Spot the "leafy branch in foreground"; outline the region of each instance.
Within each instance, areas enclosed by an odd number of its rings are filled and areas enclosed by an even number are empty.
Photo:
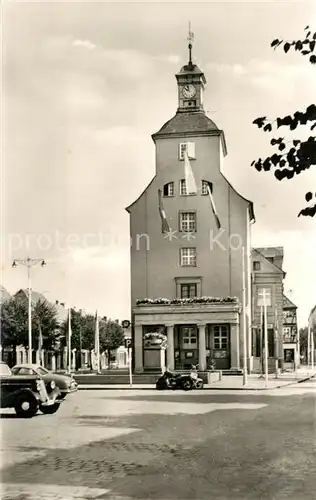
[[[304,171],[316,165],[316,136],[311,136],[306,140],[295,139],[291,141],[285,141],[285,137],[272,138],[270,141],[271,145],[277,148],[277,152],[264,159],[260,158],[250,164],[255,167],[257,171],[270,171],[273,166],[274,170],[274,174],[277,180],[290,179]],[[272,132],[274,128],[287,127],[291,131],[295,130],[299,127],[306,126],[312,131],[316,128],[316,105],[312,104],[307,107],[305,111],[296,111],[293,115],[289,115],[271,120],[264,116],[256,119],[252,122],[265,132]],[[282,46],[286,54],[291,48],[305,56],[310,55],[309,60],[311,64],[316,64],[316,55],[313,54],[316,44],[316,32],[312,34],[308,25],[304,31],[306,31],[305,38],[301,40],[285,41],[277,39],[273,40],[270,46],[275,49]],[[307,203],[314,203],[301,210],[298,215],[314,217],[316,213],[316,193],[309,192],[304,196]]]

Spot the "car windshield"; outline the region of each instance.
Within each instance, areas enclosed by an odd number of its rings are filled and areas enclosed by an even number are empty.
[[[50,372],[49,371],[42,367],[38,367],[37,370],[37,372],[38,374],[44,376],[42,375],[46,375]]]
[[[5,363],[0,363],[0,376],[6,376],[11,375],[11,371],[8,365],[4,364]]]

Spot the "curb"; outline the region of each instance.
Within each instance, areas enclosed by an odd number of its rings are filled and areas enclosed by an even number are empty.
[[[240,387],[205,387],[201,390],[212,391],[249,391],[265,391],[270,390],[279,389],[293,385],[299,384],[310,380],[315,377],[315,373],[313,375],[300,379],[272,387],[265,387],[255,388],[257,387],[250,388],[246,386]],[[155,386],[149,387],[144,387],[135,385],[132,387],[128,386],[122,387],[116,387],[120,384],[107,385],[103,384],[98,387],[93,386],[89,387],[80,387],[80,383],[78,386],[78,390],[111,390],[124,391],[139,390],[144,391],[151,390],[155,390]],[[199,389],[194,389],[195,392],[199,391]]]

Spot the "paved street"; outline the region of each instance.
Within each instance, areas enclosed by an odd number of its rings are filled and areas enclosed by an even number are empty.
[[[314,500],[316,488],[315,380],[279,389],[264,391],[195,391],[190,393],[145,391],[81,391],[69,397],[56,415],[39,415],[29,420],[17,419],[11,410],[2,411],[2,443],[1,456],[3,489],[1,497],[5,500],[87,499],[196,500],[262,500]]]

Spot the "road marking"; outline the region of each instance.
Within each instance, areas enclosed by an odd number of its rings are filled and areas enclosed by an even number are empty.
[[[219,410],[256,410],[267,406],[267,404],[255,403],[209,403],[157,401],[130,401],[106,398],[106,411],[107,417],[147,414],[158,414],[167,415],[186,414],[191,415],[200,414],[204,414]],[[90,416],[104,416],[104,409],[103,404],[98,404],[98,407],[93,408],[93,413],[84,415],[85,417]]]
[[[10,458],[17,457],[18,461],[22,462],[29,459],[32,453],[38,454],[43,450],[44,452],[49,449],[59,449],[68,450],[103,440],[112,439],[119,436],[123,436],[140,430],[133,428],[123,428],[99,426],[95,427],[85,424],[83,419],[80,425],[75,425],[70,421],[62,422],[61,425],[54,427],[50,433],[48,428],[39,426],[36,430],[36,442],[25,445],[26,453],[18,449],[20,444],[21,438],[18,433],[8,435],[3,439],[2,448],[5,448],[5,454]],[[37,447],[40,449],[27,451],[28,447]]]
[[[85,486],[68,486],[44,484],[14,483],[5,483],[1,485],[1,500],[12,500],[19,499],[25,495],[33,500],[78,500],[80,499],[85,500],[92,499],[96,500],[101,497],[104,497],[110,490],[106,489],[83,487]]]

